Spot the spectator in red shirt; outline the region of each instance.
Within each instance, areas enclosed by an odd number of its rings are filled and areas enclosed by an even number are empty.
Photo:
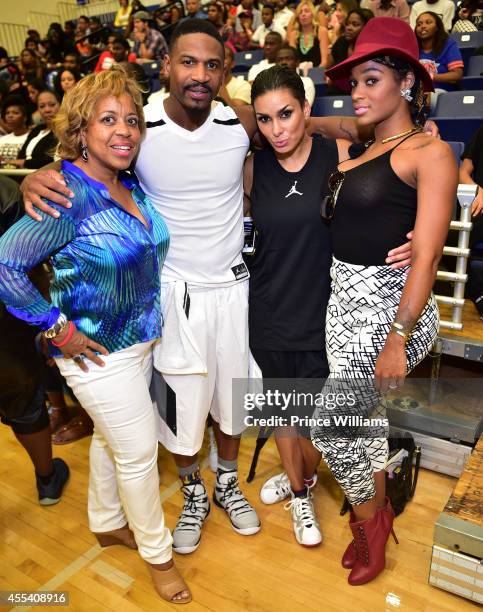
[[[121,35],[115,35],[111,37],[113,41],[108,44],[108,49],[101,54],[94,71],[99,72],[110,69],[114,63],[120,63],[125,61],[132,62],[136,62],[137,59],[135,54],[131,52],[129,44],[125,38]]]

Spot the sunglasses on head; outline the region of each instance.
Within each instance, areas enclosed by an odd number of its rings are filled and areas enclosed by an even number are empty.
[[[320,210],[320,213],[323,218],[330,221],[334,216],[337,199],[340,190],[345,176],[344,171],[336,170],[329,175],[328,182],[328,186],[330,194],[323,199]]]

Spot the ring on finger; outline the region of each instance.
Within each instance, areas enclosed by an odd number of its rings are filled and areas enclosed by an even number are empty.
[[[82,355],[77,355],[73,357],[73,361],[77,363],[79,363],[83,362],[84,358]]]

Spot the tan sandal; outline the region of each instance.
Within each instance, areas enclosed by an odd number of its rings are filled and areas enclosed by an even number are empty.
[[[50,404],[48,407],[48,411],[50,426],[50,430],[53,435],[61,426],[63,426],[67,422],[68,418],[68,410],[64,407],[54,406]]]
[[[154,565],[148,563],[149,570],[156,590],[162,599],[174,604],[186,604],[192,602],[192,597],[188,587],[177,569],[174,565],[167,570],[160,570]],[[187,591],[190,593],[188,598],[173,599],[177,594],[183,591]]]
[[[127,524],[122,528],[107,532],[97,533],[93,533],[101,547],[105,547],[113,545],[123,545],[131,549],[138,549],[134,536]]]
[[[56,445],[66,445],[93,434],[93,424],[91,419],[86,414],[85,417],[75,416],[65,425],[52,434],[52,443]]]

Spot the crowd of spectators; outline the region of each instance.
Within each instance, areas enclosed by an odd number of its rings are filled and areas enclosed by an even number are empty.
[[[406,0],[310,0],[291,3],[287,0],[274,0],[265,3],[254,0],[210,0],[202,4],[200,0],[177,0],[161,3],[159,8],[149,10],[138,0],[119,0],[119,9],[110,23],[103,23],[99,17],[80,16],[77,20],[51,24],[43,37],[35,30],[27,30],[23,51],[14,59],[0,46],[0,135],[0,164],[21,166],[20,151],[31,130],[40,127],[43,137],[52,138],[39,105],[44,91],[52,92],[51,97],[59,101],[86,74],[110,69],[114,63],[125,63],[146,88],[153,82],[152,74],[141,66],[159,65],[159,75],[155,75],[155,92],[146,91],[145,101],[168,96],[169,89],[163,67],[163,60],[168,48],[171,31],[178,21],[195,18],[208,19],[217,27],[226,45],[225,84],[220,93],[220,99],[233,106],[250,103],[250,84],[261,71],[278,63],[293,67],[302,75],[308,99],[312,105],[315,95],[315,87],[309,73],[310,69],[325,69],[349,57],[353,52],[357,38],[369,20],[377,16],[393,16],[410,23],[419,41],[421,61],[432,75],[437,92],[456,89],[463,74],[463,59],[456,43],[449,35],[450,31],[463,32],[483,29],[483,0],[463,0],[458,5],[452,0],[419,0],[410,6]],[[235,71],[237,53],[259,52],[262,58],[242,75]],[[324,96],[342,93],[327,79]],[[25,164],[38,163],[27,156]]]

